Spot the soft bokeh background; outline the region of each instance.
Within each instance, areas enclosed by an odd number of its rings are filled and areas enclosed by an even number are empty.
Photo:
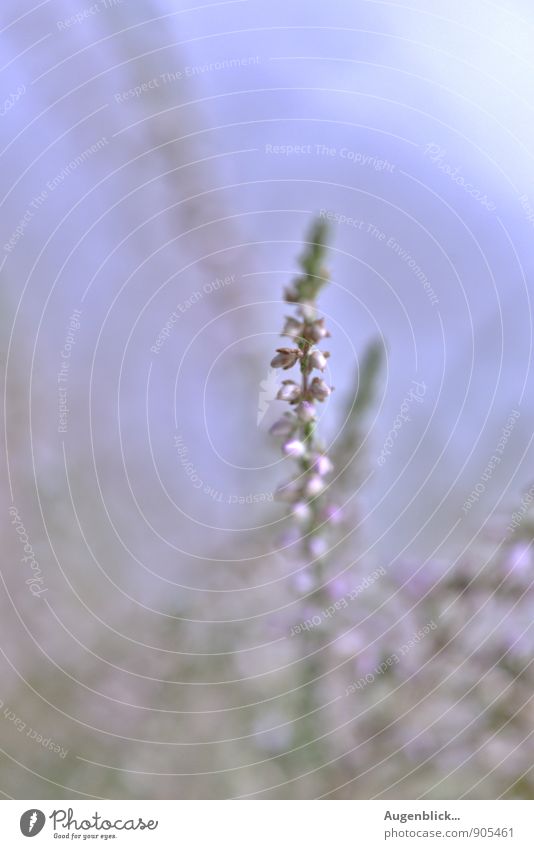
[[[2,4],[0,318],[5,424],[2,501],[0,791],[14,798],[87,798],[532,797],[532,558],[528,512],[532,462],[531,284],[534,214],[532,8],[527,2],[348,2],[112,2],[4,0]],[[330,365],[336,391],[324,409],[322,428],[343,466],[351,459],[343,406],[357,391],[366,346],[378,337],[386,351],[372,404],[351,430],[357,453],[336,496],[347,503],[341,538],[328,559],[332,600],[342,597],[378,568],[381,577],[314,632],[290,637],[291,627],[312,615],[296,550],[279,551],[284,509],[271,496],[286,471],[267,432],[280,407],[268,365],[287,306],[280,300],[313,215],[322,212],[331,219],[330,285],[321,302],[333,332]],[[377,460],[414,381],[425,387],[421,403],[412,403],[384,464]],[[32,573],[17,534],[22,522],[39,566],[41,583],[26,584]],[[376,669],[430,622],[436,626],[383,672]],[[514,422],[489,473],[510,416]],[[507,529],[516,510],[522,511],[514,534]],[[366,686],[346,691],[366,674]],[[462,508],[476,486],[479,498]]]

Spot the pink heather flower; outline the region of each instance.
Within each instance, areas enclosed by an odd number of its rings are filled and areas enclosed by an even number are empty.
[[[315,581],[313,576],[309,570],[305,569],[292,576],[291,583],[297,592],[306,593],[310,592],[315,586]]]
[[[335,653],[342,657],[355,657],[365,645],[359,635],[356,631],[347,631],[335,639],[332,648]]]
[[[310,355],[308,360],[310,367],[324,371],[327,365],[328,352],[322,352],[318,350],[314,350]]]
[[[308,497],[314,497],[318,495],[322,492],[325,487],[325,483],[319,475],[315,474],[310,476],[306,481],[305,486],[305,492]]]
[[[306,452],[306,447],[303,442],[297,439],[294,439],[287,442],[283,445],[282,450],[285,455],[298,458],[303,456]]]
[[[531,574],[532,568],[533,553],[534,549],[530,542],[524,541],[515,543],[509,550],[503,562],[503,570],[515,577]]]
[[[320,558],[326,553],[327,549],[327,545],[324,537],[314,536],[307,541],[307,545],[309,553],[313,558]]]
[[[299,299],[299,293],[296,285],[292,285],[285,287],[284,292],[284,299],[289,303],[298,303]]]
[[[307,503],[303,501],[299,501],[293,506],[292,510],[292,514],[295,519],[301,522],[307,522],[311,515],[311,509]]]
[[[291,337],[289,338],[294,339],[302,337],[304,326],[301,322],[296,319],[292,317],[286,317],[285,324],[281,335]]]
[[[343,512],[339,506],[331,504],[326,506],[321,513],[321,517],[323,521],[327,522],[332,525],[338,525],[342,521],[343,517]]]
[[[307,401],[302,401],[299,405],[296,411],[299,421],[303,423],[308,423],[314,421],[316,417],[316,410],[315,406],[311,403]]]
[[[274,422],[269,431],[274,437],[287,437],[291,435],[295,429],[297,423],[293,416],[286,413],[283,417]]]
[[[318,456],[314,461],[313,465],[313,469],[321,476],[329,474],[333,469],[333,464],[327,456],[323,454]]]
[[[278,400],[286,401],[290,403],[295,403],[300,397],[301,393],[301,389],[293,380],[285,380],[282,384],[276,396]]]
[[[325,320],[326,319],[322,318],[312,323],[308,330],[308,335],[311,340],[315,342],[320,342],[323,338],[331,336],[329,332],[325,326]]]
[[[332,390],[327,385],[321,378],[315,377],[312,381],[310,387],[310,392],[314,398],[320,401],[324,401],[330,395]]]
[[[325,588],[328,595],[331,600],[336,601],[347,595],[350,591],[351,588],[346,577],[342,575],[329,581]]]
[[[299,305],[298,310],[304,321],[308,323],[313,321],[316,318],[317,310],[316,306],[314,304],[307,302],[301,302]]]
[[[300,359],[302,355],[301,351],[297,348],[293,349],[285,347],[276,348],[277,353],[271,362],[271,368],[282,368],[286,370],[292,367]]]

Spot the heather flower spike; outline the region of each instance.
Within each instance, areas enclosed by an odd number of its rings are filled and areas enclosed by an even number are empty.
[[[316,403],[325,401],[333,390],[317,373],[324,373],[328,365],[329,354],[317,346],[330,335],[323,318],[318,315],[317,296],[329,277],[322,264],[325,251],[326,226],[324,220],[320,219],[313,225],[306,249],[300,259],[302,272],[284,292],[285,301],[295,307],[295,315],[286,316],[281,335],[290,337],[295,347],[278,347],[270,366],[287,370],[297,366],[300,370],[300,380],[284,380],[276,398],[291,404],[294,412],[288,413],[271,428],[271,434],[283,438],[282,453],[296,464],[293,478],[279,488],[278,497],[292,505],[291,514],[303,529],[302,537],[306,555],[317,559],[326,547],[321,536],[325,522],[324,517],[329,515],[328,505],[324,503],[324,495],[327,485],[324,479],[333,469],[333,464],[322,449],[316,434]]]

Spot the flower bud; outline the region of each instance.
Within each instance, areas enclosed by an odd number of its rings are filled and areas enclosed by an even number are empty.
[[[316,457],[316,458],[313,464],[313,468],[320,476],[324,476],[330,473],[333,469],[333,464],[327,456],[323,454]]]
[[[321,378],[315,377],[312,381],[310,385],[310,392],[314,398],[320,401],[325,401],[327,397],[331,394],[331,389]]]
[[[334,601],[340,599],[344,596],[348,595],[351,589],[351,587],[345,575],[341,575],[328,581],[328,583],[325,588],[327,595]]]
[[[285,347],[275,349],[278,352],[271,362],[271,368],[282,368],[287,370],[293,366],[302,355],[301,351],[298,349],[293,349]]]
[[[316,587],[316,582],[310,570],[305,569],[298,572],[292,576],[291,582],[295,590],[306,594]]]
[[[308,497],[314,497],[318,495],[323,491],[325,487],[325,483],[319,475],[315,474],[310,476],[307,480],[305,484],[305,492]]]
[[[299,405],[296,411],[299,421],[303,423],[308,423],[314,421],[316,417],[316,410],[315,406],[311,403],[307,401],[302,401]]]
[[[326,553],[327,549],[327,545],[325,540],[321,537],[317,536],[313,536],[307,541],[307,545],[308,551],[311,557],[316,558],[320,558]]]
[[[307,335],[312,341],[317,342],[321,341],[322,339],[331,335],[325,326],[325,319],[321,318],[314,322],[308,327],[307,331]]]
[[[321,519],[326,522],[334,526],[338,525],[342,521],[343,517],[343,512],[339,506],[334,504],[330,504],[325,507],[321,512]]]
[[[292,380],[285,380],[282,384],[276,396],[278,400],[286,401],[290,403],[294,403],[300,398],[301,390],[299,386]]]
[[[293,517],[298,521],[305,523],[310,520],[311,514],[311,510],[308,504],[304,501],[300,501],[293,505],[292,512]]]
[[[292,339],[296,339],[302,337],[304,326],[301,322],[296,319],[292,317],[287,317],[285,323],[283,330],[281,335],[290,337]]]
[[[324,371],[327,365],[327,359],[329,356],[329,352],[322,352],[316,349],[309,355],[308,362],[311,369],[315,368]]]
[[[299,294],[297,288],[293,285],[284,288],[284,299],[290,303],[294,303],[298,302],[299,298]]]
[[[343,657],[351,657],[353,658],[362,650],[362,640],[359,634],[349,631],[336,637],[335,641],[332,646],[332,650],[337,654]],[[337,596],[337,598],[332,600],[337,600],[340,596]],[[366,646],[364,641],[363,646]]]
[[[317,309],[315,305],[311,303],[307,302],[301,302],[299,305],[298,310],[305,322],[310,322],[315,321],[317,313]]]
[[[285,443],[282,449],[284,454],[293,457],[298,458],[303,456],[306,452],[306,447],[303,442],[297,439],[292,439]]]
[[[270,434],[276,437],[287,437],[291,435],[295,429],[297,423],[294,417],[289,414],[285,414],[284,416],[273,423],[269,430]]]

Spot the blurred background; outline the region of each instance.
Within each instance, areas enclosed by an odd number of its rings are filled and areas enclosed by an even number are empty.
[[[507,3],[421,2],[233,0],[226,2],[4,0],[1,13],[0,330],[3,390],[0,747],[0,792],[7,798],[533,798],[533,671],[531,516],[534,407],[531,292],[534,218],[532,7],[524,0]],[[310,223],[317,215],[330,222],[329,283],[320,302],[332,333],[328,376],[337,389],[323,406],[320,427],[343,473],[331,486],[344,518],[330,538],[325,581],[332,600],[351,599],[331,616],[314,609],[284,509],[272,496],[288,469],[267,430],[283,409],[275,397],[281,377],[268,368],[287,309],[281,292],[294,275]],[[322,623],[292,636],[295,626],[316,616]],[[382,351],[381,366],[371,369],[370,344]],[[357,398],[357,415],[344,415]]]

